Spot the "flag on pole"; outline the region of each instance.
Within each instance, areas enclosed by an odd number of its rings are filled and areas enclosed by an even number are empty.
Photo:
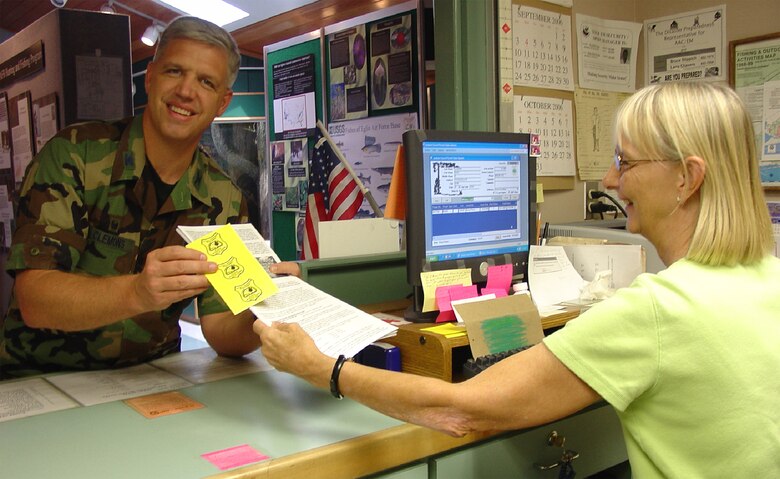
[[[364,196],[358,184],[347,168],[339,159],[328,142],[318,128],[314,152],[310,163],[308,192],[307,196],[303,246],[303,259],[315,259],[319,257],[318,242],[318,222],[323,221],[352,219],[357,213],[363,201]]]

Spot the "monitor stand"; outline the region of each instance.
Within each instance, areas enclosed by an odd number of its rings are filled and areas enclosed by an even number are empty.
[[[416,309],[414,305],[410,305],[404,312],[404,319],[413,323],[433,323],[438,315],[438,311],[423,312]]]

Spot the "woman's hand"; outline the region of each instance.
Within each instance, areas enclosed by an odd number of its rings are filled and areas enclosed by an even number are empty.
[[[271,365],[279,371],[286,372],[301,377],[317,387],[328,387],[330,374],[335,360],[321,353],[311,338],[298,324],[280,323],[273,323],[272,326],[268,326],[260,320],[256,320],[253,325],[253,330],[260,337],[262,353]]]

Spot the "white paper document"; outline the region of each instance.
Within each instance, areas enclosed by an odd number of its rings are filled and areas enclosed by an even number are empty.
[[[259,350],[240,358],[230,358],[218,356],[212,348],[202,348],[169,355],[162,358],[152,361],[152,365],[183,378],[193,383],[205,383],[257,372],[268,371],[273,369],[267,362]]]
[[[566,301],[573,301],[578,299],[582,288],[586,283],[575,269],[562,246],[540,246],[532,245],[530,249],[529,266],[529,288],[534,301],[539,309]]]
[[[0,422],[71,408],[78,407],[79,404],[59,390],[41,378],[30,379],[0,383]]]
[[[562,246],[573,267],[585,281],[593,281],[598,273],[602,271],[612,271],[610,288],[616,289],[628,286],[637,276],[645,271],[645,262],[641,245],[619,245],[615,244],[601,245],[577,245],[573,244]]]
[[[280,262],[280,259],[262,236],[251,223],[242,223],[240,224],[232,224],[234,230],[250,252],[258,261],[266,271],[273,276],[268,269],[271,264]],[[225,225],[189,226],[177,226],[177,233],[189,243],[220,228]]]
[[[397,328],[381,320],[319,290],[294,276],[273,278],[279,290],[275,295],[250,308],[257,318],[269,325],[274,322],[297,323],[311,336],[317,346],[324,354],[333,357],[343,354],[347,357],[353,357],[372,342],[395,335]]]
[[[193,385],[189,381],[147,364],[141,364],[121,369],[79,372],[69,373],[48,377],[47,380],[85,406],[98,404],[184,388]]]

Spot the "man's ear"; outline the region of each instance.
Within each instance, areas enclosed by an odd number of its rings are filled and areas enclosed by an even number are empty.
[[[217,114],[217,116],[221,116],[225,111],[230,103],[231,99],[232,99],[233,93],[232,89],[227,89],[223,97],[222,98],[222,103],[219,108]]]
[[[680,193],[681,199],[687,199],[695,195],[699,190],[703,183],[706,172],[706,163],[701,157],[695,156],[689,156],[682,160],[683,165],[682,176],[681,189]]]
[[[145,91],[148,94],[151,81],[151,77],[155,74],[154,72],[155,64],[152,60],[152,62],[148,63],[146,69],[146,73],[144,76],[144,85]]]

